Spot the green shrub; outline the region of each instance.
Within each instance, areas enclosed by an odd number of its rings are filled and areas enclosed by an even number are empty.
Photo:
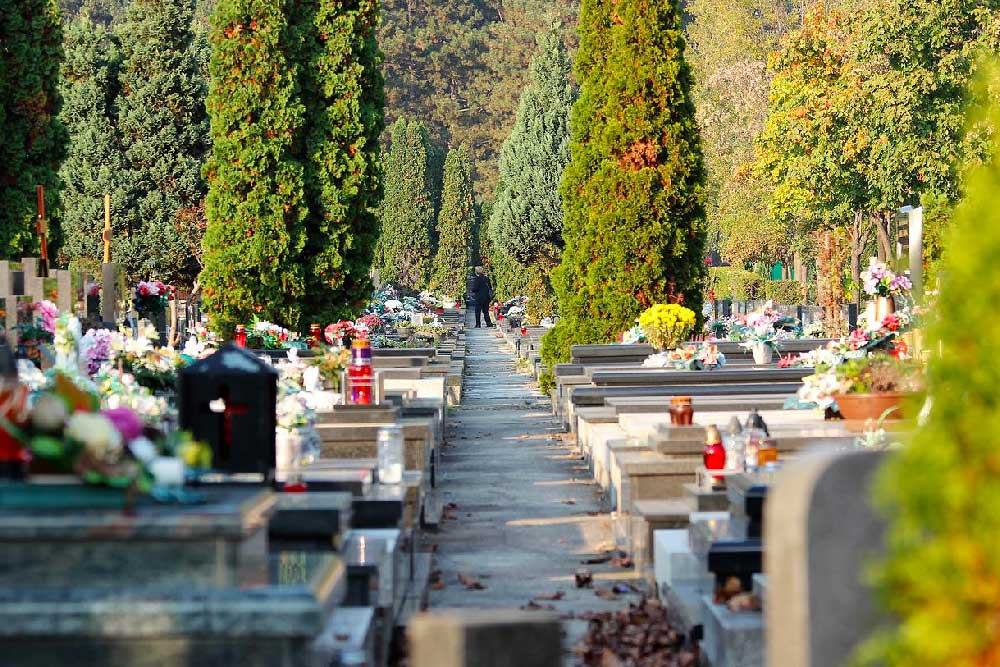
[[[548,276],[543,267],[538,264],[525,265],[495,248],[491,257],[492,275],[497,299],[502,302],[521,295],[527,296],[529,300],[527,305],[525,322],[530,325],[537,325],[542,318],[548,317],[556,313],[556,302]]]
[[[780,280],[778,281],[764,281],[764,298],[772,301],[776,304],[787,305],[796,305],[808,303],[808,290],[809,284],[792,280]]]
[[[691,98],[692,77],[684,57],[681,12],[676,1],[620,0],[584,0],[578,30],[581,40],[575,67],[581,91],[571,116],[571,159],[565,171],[560,191],[564,202],[564,253],[552,276],[560,313],[557,337],[545,337],[550,359],[568,359],[572,343],[608,343],[631,326],[639,313],[656,303],[679,303],[699,313],[703,297],[705,234],[705,175],[698,128]]]
[[[1000,105],[992,109],[992,158],[967,178],[966,197],[955,212],[955,227],[948,240],[944,276],[935,321],[926,333],[934,353],[928,369],[928,390],[934,401],[928,419],[881,471],[876,485],[889,523],[887,557],[877,573],[883,602],[897,618],[858,652],[861,664],[883,667],[977,667],[1000,664],[1000,462],[995,436],[1000,432],[997,388],[1000,384],[1000,366],[997,362],[1000,330],[982,324],[994,320],[1000,296],[1000,275],[995,264],[1000,251],[1000,210],[996,206],[996,193],[1000,187]],[[1000,70],[993,70],[992,91],[1000,84]]]
[[[471,253],[471,238],[476,219],[473,197],[472,169],[468,147],[464,146],[449,151],[445,162],[442,201],[437,227],[438,245],[433,264],[432,288],[452,298],[464,297]]]
[[[716,300],[722,301],[728,299],[735,301],[754,300],[764,298],[764,280],[758,275],[752,272],[733,267],[718,267],[709,269],[708,288],[714,291]]]

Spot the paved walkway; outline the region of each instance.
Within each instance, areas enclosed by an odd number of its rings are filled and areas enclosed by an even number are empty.
[[[613,535],[610,515],[599,513],[598,487],[593,483],[584,462],[562,442],[548,400],[538,393],[530,376],[517,374],[512,356],[494,330],[469,328],[462,406],[449,416],[448,445],[443,451],[439,487],[447,508],[439,531],[426,537],[437,549],[434,567],[441,572],[440,584],[430,593],[431,608],[452,607],[520,608],[533,602],[543,608],[552,607],[567,619],[567,646],[573,646],[586,629],[586,623],[577,618],[582,612],[621,609],[636,595],[609,596],[615,583],[634,583],[632,571],[610,563],[582,564],[613,549]],[[594,572],[594,589],[576,589],[573,574],[582,566]],[[567,664],[576,664],[568,655]]]

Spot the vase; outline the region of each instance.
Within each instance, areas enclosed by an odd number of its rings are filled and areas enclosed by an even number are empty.
[[[773,358],[773,349],[769,344],[758,342],[753,345],[752,351],[754,360],[757,365],[767,365],[771,363]]]
[[[877,296],[866,304],[865,315],[865,319],[870,327],[874,327],[880,325],[888,315],[896,313],[895,303],[893,297]]]

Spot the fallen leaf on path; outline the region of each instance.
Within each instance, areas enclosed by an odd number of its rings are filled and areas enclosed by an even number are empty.
[[[609,589],[603,588],[595,589],[595,595],[603,599],[614,600],[618,599],[618,597],[614,591]]]
[[[461,574],[458,575],[459,582],[468,590],[485,590],[486,586],[476,579],[476,578]]]
[[[555,610],[555,606],[548,604],[539,604],[533,601],[529,601],[526,605],[521,606],[521,610]]]
[[[620,556],[612,559],[612,565],[616,567],[624,568],[628,568],[632,567],[633,563],[632,559],[626,556]]]
[[[569,500],[567,500],[563,501],[563,504],[571,505],[575,505],[576,503],[576,501],[571,499]]]
[[[562,600],[565,595],[563,591],[557,591],[553,593],[548,593],[535,596],[534,600],[548,600],[555,601]]]
[[[581,561],[581,564],[601,564],[609,562],[612,558],[610,554],[606,555],[592,557]]]

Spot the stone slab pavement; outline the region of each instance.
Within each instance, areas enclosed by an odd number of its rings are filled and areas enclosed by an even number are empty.
[[[619,610],[640,597],[635,592],[604,597],[617,584],[643,586],[630,568],[622,568],[611,562],[584,565],[583,561],[607,554],[614,546],[611,516],[599,513],[599,490],[591,479],[585,463],[562,440],[546,398],[540,394],[530,376],[517,374],[512,354],[494,330],[469,328],[462,404],[449,415],[449,446],[443,449],[439,490],[447,511],[438,531],[425,536],[436,550],[434,567],[441,571],[441,583],[431,590],[430,607],[523,608],[533,601],[550,612],[549,605],[564,617],[566,665],[578,664],[570,650],[587,629],[587,622],[578,618],[582,613]],[[576,589],[574,577],[577,568],[590,568],[594,577],[594,588]],[[485,588],[473,591],[466,585],[474,579]],[[559,600],[539,599],[561,593]]]

